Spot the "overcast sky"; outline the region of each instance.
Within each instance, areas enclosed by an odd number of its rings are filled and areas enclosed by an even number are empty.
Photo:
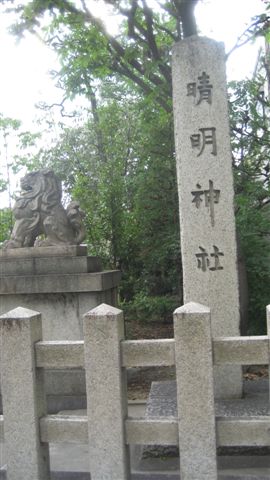
[[[1,69],[0,110],[4,115],[23,120],[27,127],[35,115],[34,105],[39,101],[45,101],[52,102],[58,98],[58,94],[49,75],[48,71],[57,67],[56,55],[37,38],[29,34],[18,45],[12,36],[7,33],[7,27],[10,22],[9,18],[2,14],[0,18],[0,53]],[[262,0],[203,0],[196,10],[198,24],[202,34],[225,42],[227,52],[235,44],[237,37],[250,22],[251,17],[263,10],[264,6]],[[233,53],[228,62],[227,69],[228,79],[238,79],[250,74],[255,66],[258,44],[252,46],[244,47]],[[98,1],[99,6],[103,3]],[[155,0],[147,0],[152,2]]]

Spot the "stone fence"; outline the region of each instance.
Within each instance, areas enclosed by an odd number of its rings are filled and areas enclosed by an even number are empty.
[[[122,312],[116,308],[103,304],[84,315],[84,341],[42,341],[41,314],[19,307],[0,317],[1,339],[1,356],[3,408],[4,416],[0,417],[0,438],[6,445],[8,480],[23,478],[30,480],[46,480],[50,479],[48,444],[58,442],[89,443],[89,461],[92,480],[128,480],[130,476],[128,445],[132,444],[179,445],[181,458],[180,467],[181,478],[217,480],[216,446],[268,446],[270,442],[270,416],[246,417],[214,417],[213,365],[236,365],[269,364],[269,336],[211,338],[210,309],[198,304],[190,303],[174,311],[174,339],[129,341],[124,339],[124,324]],[[127,413],[126,379],[125,370],[130,367],[167,366],[176,366],[178,417],[160,418],[128,418]],[[76,416],[46,415],[43,373],[47,369],[85,368],[87,395],[87,417]],[[270,305],[267,309],[268,329],[270,325]]]

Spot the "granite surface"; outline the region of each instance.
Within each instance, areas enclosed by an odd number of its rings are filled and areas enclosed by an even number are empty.
[[[215,410],[216,416],[244,416],[269,415],[268,386],[268,379],[261,379],[257,380],[244,382],[244,396],[240,399],[227,399],[221,400],[219,399],[215,401]],[[164,381],[162,382],[152,382],[151,389],[147,403],[146,410],[146,417],[156,417],[177,416],[176,385],[176,381]]]
[[[210,308],[211,314],[213,336],[230,336],[239,335],[240,318],[234,209],[234,197],[227,95],[224,45],[206,37],[192,36],[174,44],[172,62],[174,122],[180,217],[181,248],[183,271],[184,303],[197,302]],[[215,394],[221,398],[241,396],[242,390],[241,367],[220,366],[215,368]]]

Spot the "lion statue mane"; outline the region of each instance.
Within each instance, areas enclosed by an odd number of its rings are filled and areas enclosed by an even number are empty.
[[[21,195],[16,201],[13,210],[15,221],[10,240],[6,241],[3,246],[4,249],[38,246],[47,246],[78,245],[85,239],[85,229],[82,222],[84,214],[80,207],[79,202],[72,200],[65,210],[61,202],[62,194],[61,182],[56,176],[52,170],[39,170],[26,174],[21,180]],[[36,238],[42,234],[45,238],[41,240]]]

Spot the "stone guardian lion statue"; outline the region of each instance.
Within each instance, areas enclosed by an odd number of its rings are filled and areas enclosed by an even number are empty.
[[[84,214],[77,201],[72,201],[65,210],[61,202],[62,194],[61,182],[56,176],[52,170],[39,170],[26,174],[21,180],[21,195],[16,201],[13,210],[15,221],[10,240],[6,241],[3,246],[4,249],[39,246],[47,246],[78,245],[84,240],[86,232],[82,221]],[[36,237],[42,235],[46,238],[40,240]]]

